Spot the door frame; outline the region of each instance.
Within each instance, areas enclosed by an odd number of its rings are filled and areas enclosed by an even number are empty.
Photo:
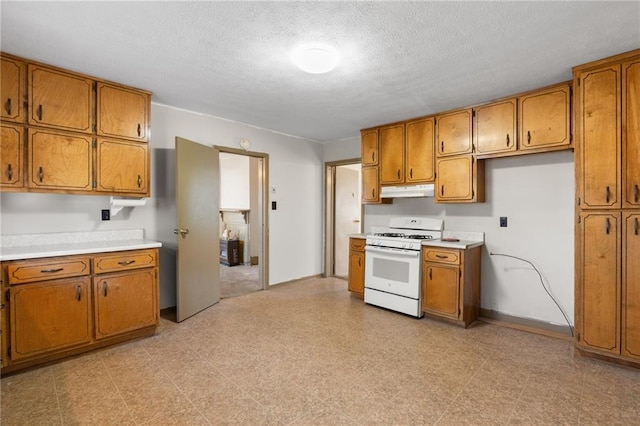
[[[269,248],[268,203],[267,201],[269,184],[268,179],[269,173],[269,155],[265,153],[245,150],[223,146],[213,145],[221,153],[226,153],[262,159],[262,166],[258,173],[259,184],[261,192],[260,203],[260,207],[262,220],[261,239],[259,258],[260,260],[258,264],[259,280],[264,291],[270,288],[269,281]]]
[[[325,177],[324,181],[325,189],[325,213],[324,224],[325,228],[324,251],[324,266],[323,277],[334,277],[334,266],[335,238],[335,203],[336,167],[346,165],[361,164],[361,158],[354,158],[350,159],[325,162]],[[364,205],[360,203],[361,209],[360,232],[363,228],[364,209]]]

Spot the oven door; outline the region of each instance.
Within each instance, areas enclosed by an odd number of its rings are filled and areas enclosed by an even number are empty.
[[[420,299],[420,269],[421,265],[420,258],[420,251],[370,246],[366,246],[365,271],[365,288],[369,288],[414,299]]]

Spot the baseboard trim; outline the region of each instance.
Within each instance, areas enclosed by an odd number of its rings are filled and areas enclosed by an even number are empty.
[[[574,341],[569,326],[559,325],[549,323],[542,321],[531,319],[518,317],[505,314],[495,311],[481,308],[479,320],[487,323],[533,333],[561,339],[569,341]]]
[[[295,283],[311,279],[323,278],[323,274],[321,273],[317,274],[299,278],[287,281],[284,281],[279,283],[275,283],[267,286],[267,288],[277,286]]]

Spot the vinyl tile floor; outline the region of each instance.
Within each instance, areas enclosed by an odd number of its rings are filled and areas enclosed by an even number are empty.
[[[280,285],[267,290],[225,300],[179,324],[163,319],[155,336],[87,354],[64,362],[9,376],[1,380],[1,425],[213,425],[222,424],[273,425],[489,425],[499,424],[550,425],[640,425],[640,371],[574,355],[572,342],[477,322],[467,330],[426,318],[416,319],[365,304],[347,292],[345,281],[329,277]]]

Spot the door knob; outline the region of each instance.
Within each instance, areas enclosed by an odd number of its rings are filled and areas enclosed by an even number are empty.
[[[178,234],[180,234],[183,238],[190,232],[188,231],[190,230],[181,228],[179,229],[174,229],[173,233],[177,235]]]

